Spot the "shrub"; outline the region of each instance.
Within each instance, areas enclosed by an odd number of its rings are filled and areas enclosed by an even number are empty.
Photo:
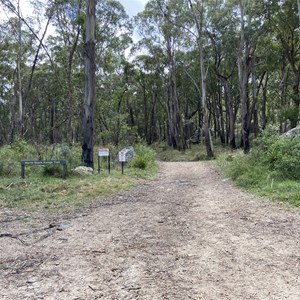
[[[62,166],[60,165],[47,165],[43,166],[43,172],[42,172],[44,176],[49,177],[47,176],[52,176],[61,177],[62,175]]]
[[[226,165],[226,174],[230,177],[235,181],[236,181],[239,186],[246,187],[252,187],[262,181],[267,171],[266,167],[256,161],[256,157],[249,154],[248,155],[242,154],[232,159],[230,163]]]
[[[11,150],[10,146],[6,146],[1,149],[0,154],[0,175],[8,177],[13,176],[20,176],[21,172],[21,166],[20,162],[24,157],[12,149]]]
[[[148,164],[147,159],[143,156],[139,156],[137,157],[133,160],[133,161],[131,165],[132,167],[142,169],[146,169],[146,168]]]
[[[292,139],[285,136],[280,136],[275,127],[269,127],[253,142],[253,147],[248,155],[239,157],[230,164],[228,168],[228,174],[233,180],[238,181],[238,184],[244,186],[249,185],[251,186],[268,174],[277,179],[290,179],[295,180],[300,179],[300,137],[296,137]]]
[[[261,133],[253,142],[253,146],[252,151],[255,152],[259,152],[260,155],[262,155],[268,152],[271,146],[279,139],[280,139],[280,134],[279,136],[278,129],[274,126],[270,125],[263,131]]]
[[[300,179],[300,137],[295,137],[294,139],[290,139],[286,137],[282,137],[273,143],[269,150],[266,154],[265,159],[269,163],[270,169],[276,172],[279,177],[286,179]]]
[[[148,168],[154,165],[155,163],[155,151],[150,148],[140,144],[135,147],[135,156],[133,160],[131,161],[130,166],[135,168],[144,169]]]

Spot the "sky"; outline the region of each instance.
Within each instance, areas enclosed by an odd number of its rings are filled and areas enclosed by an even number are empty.
[[[145,4],[149,1],[147,0],[119,0],[119,1],[124,7],[129,17],[133,17],[134,16],[138,13],[144,10]],[[31,9],[30,2],[32,0],[21,0],[20,3],[21,10],[22,14],[25,18],[33,14],[32,7]],[[5,15],[2,10],[0,4],[0,19],[5,19],[9,17],[6,13]],[[51,25],[48,29],[48,34],[52,34],[54,33],[54,29]],[[133,39],[134,41],[138,40],[138,37],[136,33],[133,33]],[[17,1],[13,0],[12,3],[17,3]],[[102,0],[97,0],[100,1]]]
[[[139,12],[143,11],[144,7],[147,2],[147,0],[119,0],[120,3],[125,7],[127,14],[131,17],[135,15]]]
[[[131,17],[135,15],[143,10],[145,5],[147,2],[147,0],[119,0],[120,3],[125,7],[127,14]],[[32,13],[32,9],[30,7],[30,0],[21,0],[20,3],[21,9],[24,16],[29,15]],[[0,10],[0,16],[1,18],[6,17],[1,12],[1,8]]]

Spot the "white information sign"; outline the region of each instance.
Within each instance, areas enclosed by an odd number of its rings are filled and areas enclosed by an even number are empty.
[[[120,151],[119,154],[119,161],[122,162],[126,162],[126,151]]]

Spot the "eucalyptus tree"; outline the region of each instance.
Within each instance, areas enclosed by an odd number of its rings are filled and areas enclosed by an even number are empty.
[[[232,16],[233,8],[233,4],[227,1],[225,6],[224,1],[217,1],[213,3],[209,2],[207,4],[207,18],[208,20],[205,33],[206,32],[210,46],[210,85],[214,84],[214,93],[217,93],[216,98],[218,98],[219,114],[220,118],[222,118],[222,111],[225,110],[226,114],[225,118],[226,122],[226,140],[233,150],[237,147],[235,130],[237,117],[239,109],[239,92],[237,88],[238,84],[236,57],[236,51],[238,43],[236,27],[237,29],[237,22]],[[224,126],[220,119],[220,128]]]
[[[133,63],[135,67],[136,73],[135,77],[137,84],[135,92],[140,109],[138,113],[138,129],[139,135],[145,139],[148,144],[151,144],[156,141],[163,141],[166,137],[165,121],[168,114],[164,99],[165,95],[164,91],[165,87],[163,75],[165,66],[165,59],[163,51],[160,47],[152,47],[151,52],[153,54],[141,54],[135,57]]]
[[[59,117],[58,121],[60,124],[59,128],[63,139],[69,142],[74,142],[76,137],[75,133],[81,122],[79,119],[81,110],[81,106],[83,94],[83,85],[77,81],[77,77],[83,76],[83,69],[82,65],[83,55],[83,34],[85,21],[84,16],[84,9],[85,5],[84,0],[71,0],[67,2],[57,2],[53,8],[53,16],[52,25],[55,26],[55,35],[48,37],[48,46],[51,50],[55,66],[53,71],[58,78],[65,78],[59,82],[60,95],[56,99],[52,99],[50,114],[50,124],[55,118],[55,107],[61,106],[62,114],[63,118]],[[50,141],[53,142],[56,140],[52,137]],[[50,129],[53,134],[54,130]]]
[[[2,105],[8,106],[10,111],[9,115],[10,121],[6,126],[9,130],[9,137],[7,137],[9,141],[13,141],[16,134],[22,138],[26,129],[25,122],[26,122],[25,115],[24,91],[26,75],[28,69],[29,59],[32,53],[31,49],[32,41],[32,37],[31,33],[20,27],[20,20],[16,17],[10,17],[7,21],[1,24],[2,29],[1,32],[1,67],[0,69],[1,85],[4,89],[2,95]],[[21,42],[23,47],[20,47],[20,36],[22,37]]]
[[[291,127],[295,127],[299,119],[300,91],[299,93],[300,79],[300,47],[299,20],[297,4],[298,1],[287,0],[282,2],[272,1],[272,8],[270,18],[273,29],[273,33],[280,46],[278,54],[283,57],[282,64],[285,74],[282,81],[282,88],[283,86],[282,94],[283,98],[282,102],[283,106],[282,109],[285,113],[284,119],[289,119]]]
[[[256,51],[259,41],[267,31],[266,23],[267,11],[267,6],[265,2],[255,1],[234,0],[229,2],[232,8],[232,17],[235,21],[238,29],[238,35],[239,39],[236,48],[236,55],[238,71],[241,114],[241,125],[242,145],[245,153],[249,152],[250,148],[250,134],[251,122],[256,112],[257,102],[257,96],[255,68],[255,63]],[[252,99],[250,99],[250,82],[252,83]],[[250,80],[250,75],[252,72],[252,79]]]
[[[33,3],[33,7],[38,8],[38,12],[35,10],[33,15],[25,18],[20,9],[20,1],[7,1],[2,2],[7,11],[8,15],[14,14],[18,20],[18,26],[14,28],[14,32],[10,35],[12,39],[18,40],[19,48],[19,60],[16,65],[19,70],[18,74],[19,88],[15,90],[19,95],[19,114],[20,126],[19,133],[23,137],[36,139],[31,134],[39,128],[32,128],[32,121],[34,118],[31,113],[38,103],[44,103],[44,101],[33,102],[36,92],[40,88],[37,86],[33,86],[35,72],[38,68],[39,64],[46,59],[48,59],[53,67],[53,62],[44,42],[53,13],[53,4],[51,1],[46,7],[43,3],[36,1]],[[42,20],[45,16],[46,20],[46,25],[42,24]],[[13,25],[12,19],[11,17],[8,24]]]
[[[105,0],[97,2],[96,11],[96,15],[97,19],[96,30],[97,45],[96,50],[96,68],[97,98],[95,110],[96,117],[95,120],[95,135],[98,143],[101,140],[104,144],[111,143],[118,145],[122,144],[126,142],[126,138],[135,133],[134,123],[133,104],[132,77],[130,64],[126,62],[125,52],[131,44],[132,25],[129,18],[120,2],[113,0]]]
[[[96,93],[95,76],[95,39],[96,19],[95,15],[96,4],[96,0],[86,0],[86,24],[85,49],[85,96],[84,101],[83,124],[83,132],[82,155],[83,161],[87,167],[94,167],[93,151],[94,143],[94,109]]]
[[[1,4],[3,4],[6,10],[7,8],[9,12],[13,12],[17,17],[18,18],[17,27],[14,28],[15,33],[14,35],[16,39],[18,42],[18,53],[16,61],[17,81],[17,87],[16,91],[18,100],[19,115],[18,120],[19,133],[20,137],[23,137],[25,128],[24,121],[24,108],[22,88],[22,74],[21,67],[23,56],[23,52],[22,29],[22,20],[20,6],[20,0],[18,0],[14,3],[11,1],[5,1]]]
[[[16,93],[17,89],[16,68],[16,61],[18,53],[18,49],[17,42],[12,40],[11,37],[13,33],[11,26],[12,19],[10,23],[6,23],[0,24],[0,108],[1,112],[0,125],[1,130],[0,137],[1,144],[6,143],[13,142],[14,138],[17,128],[16,126],[17,122],[16,114],[17,108],[17,97]]]
[[[200,77],[201,79],[201,100],[203,116],[203,131],[204,135],[207,154],[208,157],[213,157],[214,155],[212,142],[210,129],[209,118],[209,112],[207,102],[207,89],[206,74],[204,58],[204,34],[205,30],[204,29],[206,25],[205,22],[205,6],[204,8],[205,0],[187,0],[188,4],[193,20],[195,24],[196,40],[197,47],[199,54]]]
[[[182,40],[182,31],[173,24],[173,15],[177,13],[175,8],[170,1],[160,0],[152,0],[147,3],[143,12],[138,14],[137,19],[136,19],[140,34],[143,38],[142,41],[145,47],[148,51],[156,47],[162,48],[165,56],[165,68],[163,76],[164,76],[167,87],[166,88],[166,105],[168,116],[168,144],[174,148],[180,150],[184,150],[186,147],[186,142],[184,137],[181,113],[180,102],[178,95],[176,79],[176,54]]]

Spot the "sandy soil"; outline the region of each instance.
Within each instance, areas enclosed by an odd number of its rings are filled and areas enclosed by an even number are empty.
[[[90,206],[73,215],[55,217],[47,215],[25,213],[16,215],[9,211],[0,211],[0,299],[62,299],[71,300],[107,299],[111,300],[128,299],[152,300],[169,299],[273,299],[300,299],[300,212],[250,195],[240,191],[222,177],[207,163],[162,163],[159,177],[109,199],[99,199]]]

